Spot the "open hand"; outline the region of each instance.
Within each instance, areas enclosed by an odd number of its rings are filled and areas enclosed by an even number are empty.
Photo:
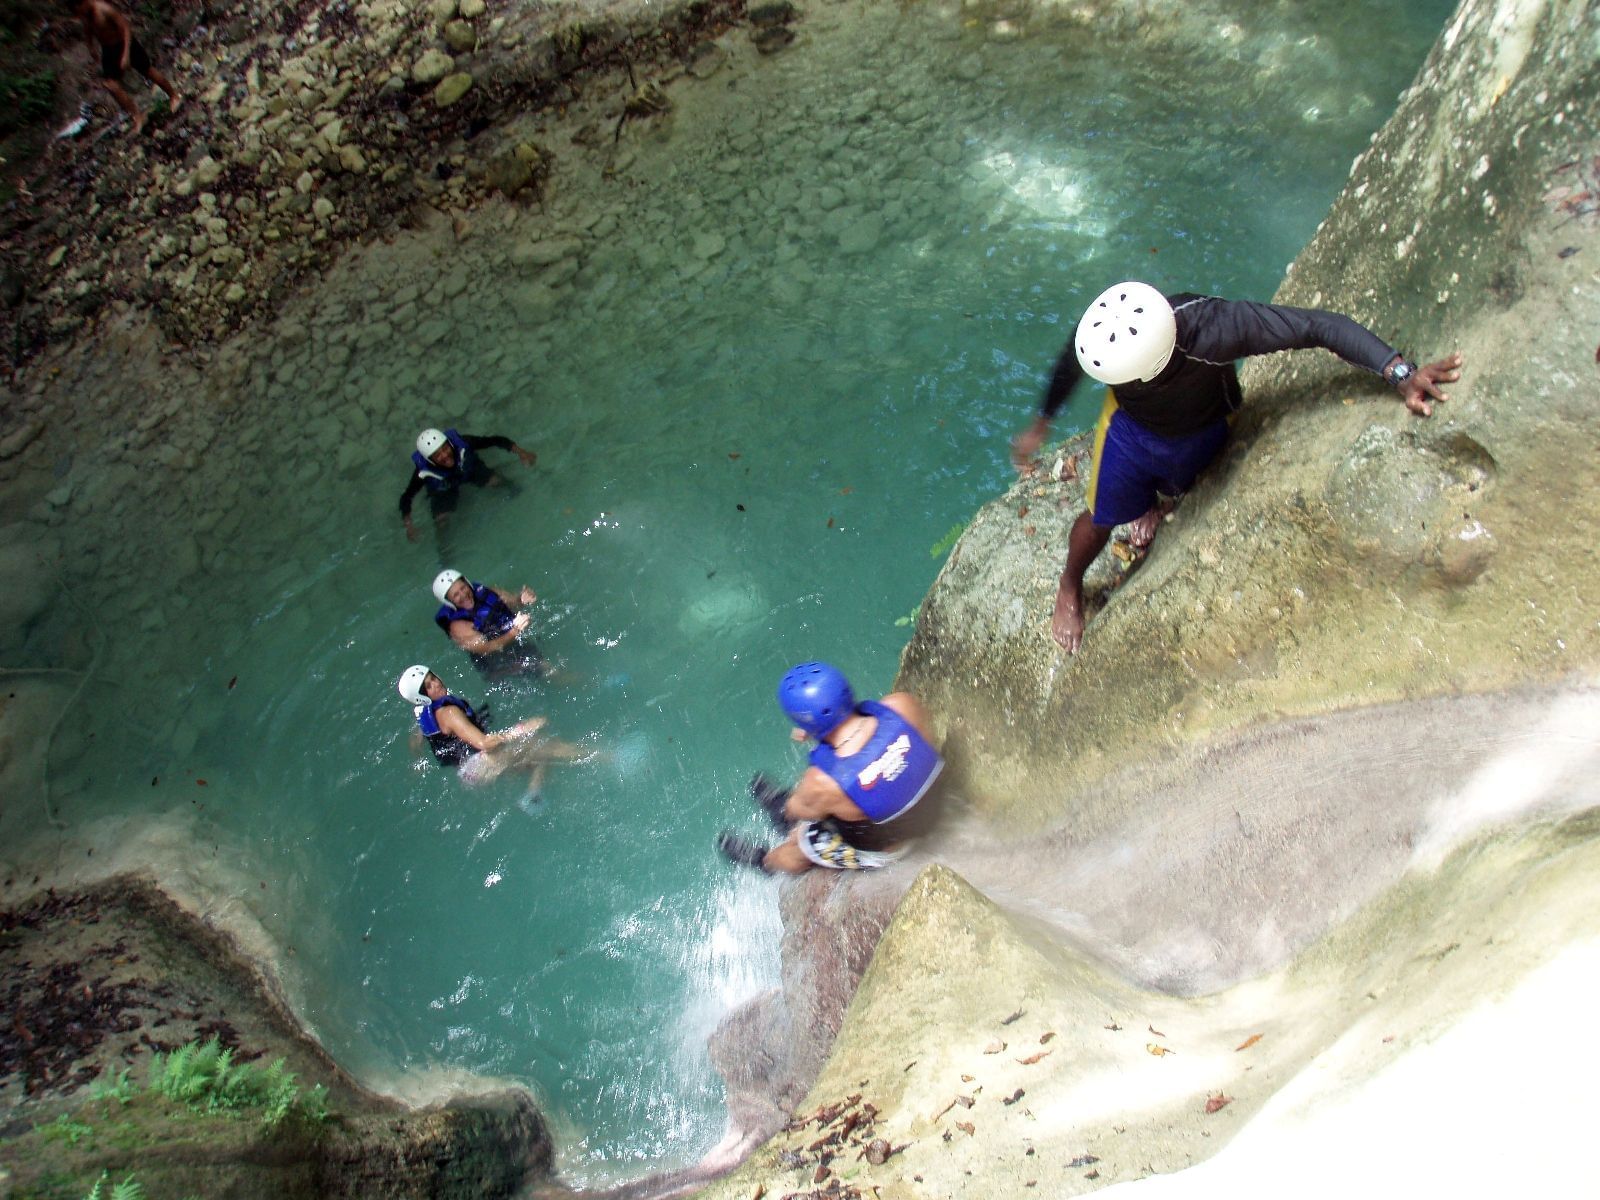
[[[1407,408],[1414,414],[1424,417],[1432,416],[1432,405],[1429,401],[1446,401],[1449,397],[1436,386],[1441,382],[1450,383],[1459,380],[1461,373],[1460,368],[1464,360],[1459,352],[1447,358],[1419,367],[1401,390],[1401,397]]]
[[[537,453],[519,448],[516,452],[521,462],[524,467],[533,467],[537,460]]]
[[[510,631],[515,635],[519,635],[527,629],[531,623],[531,617],[526,612],[516,614],[510,626]]]
[[[537,602],[537,597],[531,588],[524,586],[520,589],[519,598],[519,603],[524,606],[530,606]]]

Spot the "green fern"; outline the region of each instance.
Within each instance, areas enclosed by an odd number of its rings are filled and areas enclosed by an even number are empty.
[[[92,1136],[94,1131],[91,1125],[72,1119],[67,1113],[61,1113],[52,1123],[37,1127],[44,1137],[60,1139],[70,1146],[75,1146],[81,1141]]]
[[[131,1101],[137,1090],[129,1079],[129,1070],[125,1067],[120,1073],[113,1077],[111,1082],[98,1081],[91,1087],[91,1100],[115,1100],[125,1106]]]
[[[113,1186],[111,1193],[111,1200],[145,1200],[146,1193],[142,1185],[130,1174],[121,1182]]]
[[[966,527],[965,523],[959,523],[954,526],[930,548],[930,557],[937,559],[951,549],[960,538]]]

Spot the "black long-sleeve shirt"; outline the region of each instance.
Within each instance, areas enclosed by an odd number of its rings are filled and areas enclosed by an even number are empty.
[[[399,510],[403,519],[409,517],[414,499],[425,486],[425,481],[420,470],[414,467],[411,477],[399,500]],[[482,436],[463,434],[462,438],[473,452],[493,448],[511,450],[515,444],[512,439],[502,436]]]
[[[1172,438],[1194,433],[1238,408],[1242,398],[1234,360],[1292,349],[1325,348],[1355,366],[1379,373],[1398,352],[1353,319],[1333,312],[1180,293],[1168,297],[1177,320],[1176,346],[1171,360],[1154,381],[1119,384],[1114,389],[1118,407],[1154,433]],[[1041,415],[1052,420],[1074,387],[1086,376],[1076,357],[1076,331],[1059,358],[1041,404]]]

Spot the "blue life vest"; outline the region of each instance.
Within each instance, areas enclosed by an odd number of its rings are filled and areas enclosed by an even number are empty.
[[[456,463],[451,469],[442,468],[433,463],[418,450],[412,452],[412,457],[417,475],[422,479],[430,492],[435,494],[449,491],[455,488],[474,472],[473,452],[465,440],[454,428],[444,430],[447,441],[456,449]]]
[[[457,608],[447,602],[436,613],[435,621],[448,636],[450,624],[462,620],[469,621],[477,632],[487,638],[499,637],[509,630],[516,616],[494,590],[484,585],[469,582],[473,592],[474,602],[472,608]]]
[[[472,724],[481,731],[486,727],[468,703],[453,695],[446,696],[415,709],[419,727],[427,741],[437,761],[443,766],[456,766],[477,751],[459,738],[442,730],[437,719],[437,710],[446,706],[454,706],[462,710]]]
[[[882,824],[906,813],[922,798],[942,771],[944,760],[910,723],[892,709],[874,701],[862,701],[855,706],[856,713],[876,718],[877,725],[866,747],[841,760],[831,746],[823,741],[810,752],[810,763],[832,778],[874,824]]]

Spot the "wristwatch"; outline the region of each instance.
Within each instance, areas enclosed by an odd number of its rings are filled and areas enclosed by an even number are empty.
[[[1397,388],[1403,388],[1406,383],[1415,373],[1416,367],[1402,355],[1396,358],[1391,364],[1384,369],[1383,376],[1388,383]]]

